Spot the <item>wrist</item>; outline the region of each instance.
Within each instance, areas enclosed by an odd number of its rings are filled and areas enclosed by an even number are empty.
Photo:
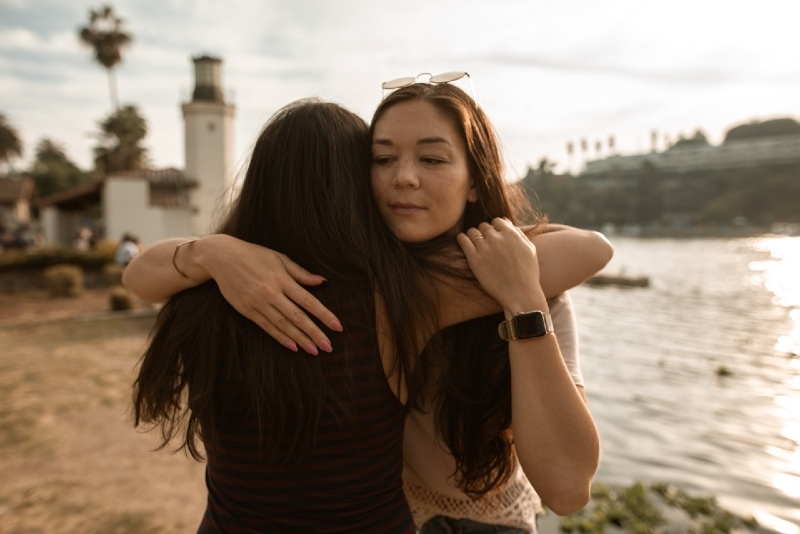
[[[503,311],[506,319],[510,319],[518,314],[536,310],[548,313],[550,312],[547,299],[543,292],[540,289],[533,294],[521,298],[518,294],[514,300],[506,303],[502,303]]]
[[[193,245],[194,249],[189,260],[198,276],[203,282],[212,279],[216,279],[218,268],[223,266],[231,261],[231,258],[237,257],[236,253],[232,252],[232,248],[231,243],[236,240],[232,236],[225,234],[210,234],[203,237]]]
[[[546,336],[554,332],[551,315],[547,312],[538,310],[516,314],[511,318],[501,322],[498,326],[498,333],[501,339],[508,341],[521,340]]]
[[[201,283],[208,280],[212,277],[208,267],[213,264],[213,260],[209,258],[208,252],[213,249],[212,243],[209,243],[209,236],[205,237],[190,239],[178,244],[173,257],[173,263],[179,273],[197,283]]]
[[[180,253],[183,252],[183,258],[181,258],[181,263],[185,260],[188,253],[186,250],[198,240],[186,240],[188,241],[183,241],[175,245],[171,258],[171,262],[174,269],[179,275],[186,279],[191,279],[190,275],[186,273],[186,268],[179,265],[179,261]]]

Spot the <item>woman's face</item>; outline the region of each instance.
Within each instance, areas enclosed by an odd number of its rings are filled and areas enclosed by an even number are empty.
[[[375,124],[372,142],[372,155],[371,182],[373,195],[382,216],[396,236],[403,242],[423,242],[443,234],[455,235],[462,230],[462,222],[466,204],[477,200],[477,194],[469,174],[465,144],[453,120],[443,114],[432,104],[422,101],[409,101],[394,105],[385,112]]]

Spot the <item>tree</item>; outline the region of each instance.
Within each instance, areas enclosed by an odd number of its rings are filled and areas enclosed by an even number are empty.
[[[87,174],[79,169],[65,154],[62,147],[49,139],[42,139],[36,147],[36,158],[30,174],[35,182],[40,196],[46,196],[86,184],[89,179]]]
[[[545,157],[540,158],[536,171],[539,176],[548,176],[552,175],[554,170],[556,166],[556,163],[551,161],[545,156]]]
[[[140,145],[147,133],[147,125],[145,119],[141,117],[135,106],[129,105],[115,111],[99,124],[101,131],[99,138],[99,145],[94,148],[96,169],[107,174],[122,171],[138,170],[147,167],[147,158],[146,149]]]
[[[688,138],[680,137],[678,141],[673,145],[672,145],[671,149],[685,147],[710,146],[710,144],[705,133],[700,129],[696,129],[692,137]]]
[[[79,29],[79,37],[81,42],[93,48],[96,61],[107,69],[109,78],[109,87],[112,105],[116,109],[120,108],[114,71],[114,67],[122,61],[122,49],[129,45],[133,39],[131,35],[123,31],[123,19],[117,17],[111,6],[106,5],[97,10],[90,10],[89,25]]]
[[[724,143],[735,140],[748,139],[762,137],[768,137],[782,135],[800,135],[800,123],[791,118],[779,118],[763,121],[756,121],[749,123],[736,126],[730,129],[726,134],[724,139]]]
[[[20,157],[22,154],[22,144],[17,131],[7,120],[6,116],[0,112],[0,163],[9,163],[13,157]]]

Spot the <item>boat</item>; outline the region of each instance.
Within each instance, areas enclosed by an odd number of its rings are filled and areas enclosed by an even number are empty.
[[[623,274],[605,274],[601,273],[592,277],[586,281],[586,284],[592,286],[617,286],[626,287],[645,288],[650,286],[650,278],[646,276],[631,276]]]

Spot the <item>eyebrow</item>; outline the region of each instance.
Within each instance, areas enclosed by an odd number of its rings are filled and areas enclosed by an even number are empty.
[[[436,136],[431,137],[420,138],[417,142],[418,145],[422,145],[443,143],[452,146],[452,144],[446,139],[442,137]],[[389,139],[377,138],[373,140],[373,144],[387,146],[392,146],[395,144]]]

